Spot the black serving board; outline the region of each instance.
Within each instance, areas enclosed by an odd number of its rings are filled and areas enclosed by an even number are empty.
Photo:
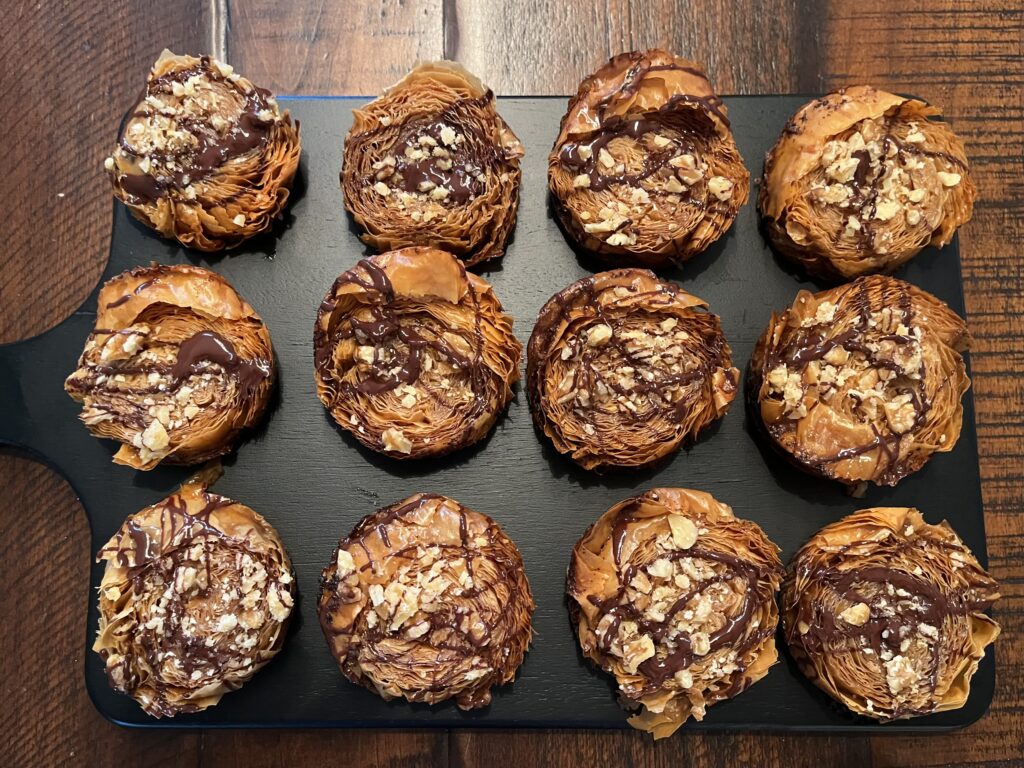
[[[283,652],[251,681],[207,712],[165,720],[150,719],[132,700],[109,689],[97,654],[85,652],[86,685],[98,710],[117,724],[154,727],[323,726],[346,727],[628,727],[609,678],[582,660],[567,615],[563,591],[570,548],[590,523],[615,502],[653,486],[680,486],[704,489],[762,527],[788,558],[815,530],[861,507],[885,505],[918,506],[931,523],[947,518],[984,564],[986,560],[974,409],[968,392],[960,443],[893,489],[869,488],[865,499],[851,499],[836,485],[801,475],[759,442],[739,397],[726,417],[691,447],[656,469],[594,475],[559,455],[534,432],[522,388],[491,436],[482,443],[446,459],[402,462],[368,452],[332,422],[315,395],[311,336],[317,307],[333,280],[367,253],[343,207],[338,175],[352,108],[366,101],[340,98],[281,98],[301,124],[303,155],[294,201],[276,232],[220,257],[193,253],[152,234],[115,203],[111,257],[103,279],[148,262],[201,264],[222,273],[257,310],[269,326],[279,363],[279,388],[265,424],[224,461],[226,472],[214,490],[253,507],[276,525],[292,557],[300,588],[296,613]],[[372,510],[421,491],[439,492],[494,517],[520,547],[536,601],[536,638],[514,684],[498,689],[489,708],[464,714],[450,702],[433,706],[384,701],[340,676],[315,618],[319,576],[339,538]],[[61,388],[94,324],[96,291],[77,312],[47,334],[0,348],[0,442],[22,446],[59,470],[74,488],[89,515],[94,552],[117,530],[126,516],[165,497],[190,471],[180,467],[141,472],[110,463],[116,444],[91,437],[76,418],[79,408]],[[526,146],[518,226],[504,259],[481,270],[516,321],[516,333],[525,344],[539,309],[552,294],[600,266],[570,247],[548,209],[545,161],[566,103],[564,98],[500,98],[498,108]],[[752,201],[721,240],[681,269],[665,273],[718,312],[738,367],[743,368],[772,311],[786,307],[800,288],[821,288],[788,271],[764,244]],[[684,729],[786,729],[840,731],[932,731],[963,726],[981,717],[993,695],[995,670],[991,649],[974,679],[972,694],[964,709],[882,726],[844,711],[804,680],[787,656],[747,692],[711,708],[702,723],[689,722]],[[756,178],[764,155],[804,96],[726,98],[738,146]],[[942,250],[928,249],[898,274],[964,312],[957,241]],[[92,589],[83,641],[90,647],[97,628],[97,611]],[[90,585],[97,587],[103,569],[93,564]]]

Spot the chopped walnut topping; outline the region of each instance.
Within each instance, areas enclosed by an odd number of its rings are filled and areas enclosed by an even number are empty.
[[[674,514],[668,516],[668,521],[671,529],[673,542],[680,549],[688,549],[696,543],[698,536],[698,531],[696,526],[693,521],[686,517]]]
[[[721,176],[715,176],[708,180],[708,189],[718,200],[725,201],[730,199],[733,187],[733,182]]]
[[[861,626],[867,622],[870,616],[870,608],[866,603],[860,602],[849,607],[838,615],[845,622],[854,626]]]
[[[587,341],[590,346],[601,346],[608,342],[612,337],[613,333],[612,328],[606,324],[601,324],[591,327],[587,332]]]
[[[160,451],[168,447],[169,443],[169,436],[163,424],[158,420],[153,420],[147,427],[142,434],[141,443],[148,449],[155,452]]]
[[[385,430],[382,435],[382,442],[385,450],[398,452],[406,454],[411,453],[412,448],[412,444],[402,431],[392,427]]]

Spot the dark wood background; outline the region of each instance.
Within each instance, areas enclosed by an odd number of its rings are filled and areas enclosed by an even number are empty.
[[[80,304],[101,273],[110,245],[110,194],[101,170],[120,119],[160,50],[216,53],[258,83],[283,94],[374,94],[422,58],[459,59],[501,95],[573,93],[580,78],[616,51],[658,45],[703,62],[720,94],[814,92],[860,81],[921,96],[939,104],[967,142],[981,198],[961,237],[968,320],[975,338],[973,364],[991,570],[1002,584],[997,696],[986,718],[962,732],[924,737],[852,737],[682,734],[658,744],[633,732],[499,732],[255,731],[172,733],[123,730],[108,723],[91,707],[82,676],[89,551],[88,521],[67,485],[50,470],[14,452],[0,452],[0,759],[3,765],[215,766],[219,768],[297,765],[424,766],[556,765],[873,766],[1024,766],[1024,304],[1024,4],[1019,0],[777,0],[684,2],[607,0],[388,0],[379,3],[320,0],[209,0],[5,3],[0,42],[0,91],[7,105],[0,191],[0,343],[32,336],[58,323]]]

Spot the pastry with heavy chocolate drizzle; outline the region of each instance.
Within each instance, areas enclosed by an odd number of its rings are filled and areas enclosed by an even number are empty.
[[[92,649],[102,657],[111,687],[134,698],[147,713],[158,718],[200,711],[216,705],[224,694],[238,689],[281,650],[293,606],[295,584],[289,557],[276,531],[262,516],[240,503],[206,491],[220,469],[206,469],[162,501],[131,515],[98,554],[98,562],[107,562],[99,588],[99,630]]]
[[[258,424],[270,399],[274,378],[274,359],[269,332],[258,315],[224,278],[204,268],[186,265],[155,265],[130,270],[110,279],[99,291],[95,328],[89,336],[77,367],[64,384],[69,395],[84,406],[79,418],[93,434],[123,442],[113,461],[147,471],[159,464],[196,464],[231,451],[241,430]]]
[[[363,231],[362,240],[380,252],[420,244],[450,251],[470,266],[501,256],[516,219],[523,147],[496,109],[494,95],[473,75],[452,61],[423,62],[376,100],[354,112],[354,123],[346,138],[341,182],[347,208]]]
[[[951,451],[960,435],[963,413],[961,399],[970,384],[960,352],[968,345],[969,335],[964,321],[936,297],[903,281],[884,276],[870,276],[817,294],[801,291],[790,308],[773,317],[756,346],[750,362],[748,396],[771,442],[803,470],[842,482],[858,493],[867,482],[889,486],[922,467],[934,453]]]
[[[786,641],[799,666],[813,683],[857,714],[884,721],[913,717],[962,707],[968,698],[970,681],[989,644],[999,635],[999,625],[984,613],[999,597],[999,587],[947,523],[928,525],[918,510],[911,508],[874,508],[861,510],[823,528],[804,545],[793,559],[783,590],[783,615]]]
[[[717,316],[707,311],[708,304],[646,270],[618,269],[583,278],[552,297],[542,309],[528,344],[527,392],[535,424],[565,454],[587,469],[648,465],[674,452],[681,444],[724,415],[736,393],[740,371],[732,367],[730,351]]]
[[[725,232],[748,197],[749,177],[730,130],[726,108],[697,64],[660,50],[619,54],[581,83],[577,95],[571,100],[548,161],[548,179],[554,207],[566,230],[581,246],[616,264],[658,267],[684,261],[707,248]]]
[[[320,621],[330,649],[345,676],[388,700],[399,697],[411,702],[436,703],[454,698],[459,707],[466,710],[488,706],[492,687],[513,681],[532,637],[531,617],[535,608],[519,551],[494,520],[440,495],[418,494],[365,517],[339,545],[330,564],[323,571],[319,604]]]
[[[233,72],[233,68],[210,57],[177,56],[165,50],[150,71],[144,92],[126,120],[117,146],[104,163],[116,197],[123,202],[135,217],[164,236],[201,251],[215,251],[235,247],[247,238],[270,229],[287,202],[301,153],[298,123],[293,123],[288,112],[280,110],[272,94]]]
[[[657,488],[615,505],[594,523],[574,547],[568,575],[569,609],[584,655],[616,678],[624,703],[641,711],[628,722],[660,739],[670,735],[691,717],[702,721],[708,706],[736,695],[765,676],[778,657],[774,638],[778,617],[775,595],[783,576],[777,548],[755,523],[736,518],[731,509],[705,492],[676,488]]]
[[[315,374],[319,398],[337,422],[368,448],[396,458],[419,458],[442,455],[480,441],[488,433],[513,396],[512,385],[518,378],[522,347],[512,332],[512,323],[487,281],[467,272],[463,263],[445,251],[424,247],[410,247],[364,259],[337,279],[321,305],[314,330]]]
[[[891,272],[929,245],[943,246],[951,240],[956,230],[970,219],[976,194],[963,144],[946,123],[931,120],[940,110],[919,100],[903,98],[865,85],[837,90],[804,106],[795,114],[766,158],[758,205],[774,248],[812,273],[830,279],[845,279],[876,272]]]

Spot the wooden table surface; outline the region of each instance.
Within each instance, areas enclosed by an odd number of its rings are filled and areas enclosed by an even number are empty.
[[[32,336],[56,324],[77,307],[100,276],[109,249],[111,201],[101,164],[114,140],[118,123],[161,49],[219,55],[256,82],[281,94],[373,94],[397,79],[418,59],[449,58],[463,62],[501,95],[573,93],[581,77],[618,51],[658,45],[704,62],[719,94],[808,93],[861,82],[918,95],[940,105],[966,143],[979,187],[979,202],[961,237],[969,325],[975,337],[973,364],[991,570],[1004,586],[995,614],[1004,629],[996,649],[999,670],[996,696],[987,717],[962,732],[924,737],[682,734],[656,744],[635,732],[536,731],[532,732],[248,731],[175,733],[125,730],[108,723],[91,707],[82,673],[90,549],[87,519],[66,483],[45,467],[14,452],[0,452],[0,696],[0,765],[179,766],[359,765],[364,766],[489,766],[500,760],[520,766],[575,765],[855,766],[1024,765],[1024,375],[1024,182],[1024,4],[1019,0],[757,0],[629,1],[623,0],[387,0],[381,3],[314,0],[211,0],[71,2],[9,1],[0,38],[0,91],[7,104],[0,196],[5,205],[0,242],[0,343]]]

